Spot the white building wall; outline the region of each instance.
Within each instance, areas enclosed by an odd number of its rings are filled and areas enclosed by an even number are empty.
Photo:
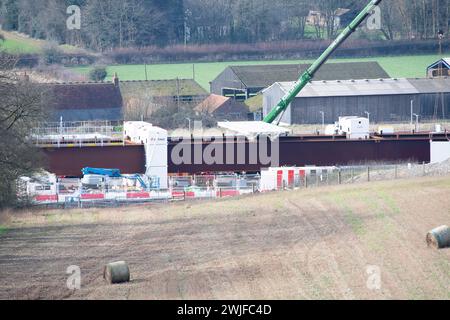
[[[286,94],[279,84],[276,83],[271,86],[263,91],[263,117],[267,116],[270,112],[278,103],[281,99]],[[290,104],[284,113],[283,117],[281,119],[281,123],[285,123],[290,125],[292,124],[291,113],[291,106]],[[279,120],[277,119],[276,123]]]
[[[139,122],[124,122],[124,133],[125,137],[129,137],[132,142],[144,145],[146,157],[146,175],[150,178],[157,176],[159,179],[161,189],[168,189],[168,135],[167,131],[161,128],[153,126],[152,124],[138,121]]]
[[[450,142],[431,142],[431,148],[430,152],[431,156],[431,163],[439,163],[447,160],[450,159]]]

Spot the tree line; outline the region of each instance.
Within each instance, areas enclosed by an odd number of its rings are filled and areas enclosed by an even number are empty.
[[[89,0],[0,0],[0,22],[3,29],[22,32],[36,38],[77,45],[103,51],[118,48],[157,46],[161,47],[179,44],[206,44],[249,43],[311,39],[333,39],[341,27],[338,18],[345,21],[353,17],[367,4],[369,0],[281,0],[277,1],[265,0]],[[430,39],[437,38],[440,31],[448,38],[450,0],[384,0],[381,5],[382,13],[382,29],[376,31],[360,30],[356,36],[365,39],[388,40]],[[66,26],[67,15],[66,10],[69,5],[78,5],[81,9],[81,30],[68,30]],[[343,14],[342,8],[351,10]],[[312,10],[316,12],[316,16],[311,15]]]

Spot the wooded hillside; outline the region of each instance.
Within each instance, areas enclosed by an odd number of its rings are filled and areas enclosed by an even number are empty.
[[[368,0],[283,0],[277,1],[263,0],[76,0],[0,0],[0,23],[4,30],[18,31],[40,39],[53,40],[59,43],[71,44],[102,51],[110,49],[135,47],[162,46],[181,44],[226,44],[268,42],[307,39],[330,39],[335,37],[340,27],[368,2]],[[444,37],[448,37],[450,0],[386,0],[381,3],[382,13],[382,29],[378,31],[361,30],[355,35],[361,39],[384,40],[437,39],[439,30],[444,31]],[[69,5],[78,5],[81,9],[81,30],[67,30],[66,23],[68,16],[66,10]],[[312,19],[311,10],[319,12],[319,19]],[[340,8],[347,8],[351,11],[344,14]]]

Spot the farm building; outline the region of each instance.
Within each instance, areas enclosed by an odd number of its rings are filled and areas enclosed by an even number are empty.
[[[359,13],[345,8],[338,8],[334,14],[334,27],[337,29],[347,26],[351,21]],[[306,18],[306,24],[311,26],[315,26],[326,27],[327,19],[327,15],[324,11],[310,10],[308,15]]]
[[[96,120],[115,121],[123,120],[123,102],[121,92],[116,78],[113,83],[71,83],[45,84],[44,86],[50,93],[50,97],[51,119],[58,122],[62,116],[64,121],[92,121]]]
[[[325,123],[333,123],[341,116],[363,116],[369,111],[371,122],[381,122],[410,121],[411,115],[411,100],[413,104],[413,112],[419,115],[421,119],[450,119],[450,79],[442,78],[424,79],[386,79],[364,80],[326,81],[314,81],[307,85],[298,95],[283,115],[282,122],[290,124],[303,124],[322,123],[321,110],[325,113]],[[274,83],[274,85],[263,91],[263,112],[265,116],[277,104],[279,100],[292,86],[293,82]]]
[[[241,102],[235,100],[229,97],[220,96],[218,95],[212,94],[209,96],[194,109],[200,113],[206,113],[212,116],[218,120],[247,120],[249,111],[245,104]]]
[[[431,78],[431,77],[435,77],[450,76],[450,58],[443,58],[430,65],[427,69],[427,76]]]
[[[172,80],[128,81],[120,81],[120,88],[125,102],[134,99],[149,101],[155,104],[160,104],[165,105],[168,103],[175,103],[179,102],[186,103],[193,103],[197,104],[202,101],[208,95],[207,91],[198,84],[195,80],[189,79],[170,79]]]
[[[290,64],[288,65],[264,65],[242,66],[231,66],[227,68],[217,77],[211,83],[211,93],[229,97],[233,97],[238,100],[245,100],[255,95],[262,90],[270,86],[276,82],[281,82],[296,81],[299,77],[309,66],[308,64]],[[388,78],[389,76],[377,62],[352,62],[350,63],[330,63],[323,66],[315,75],[315,79],[320,80],[342,80],[374,78]]]

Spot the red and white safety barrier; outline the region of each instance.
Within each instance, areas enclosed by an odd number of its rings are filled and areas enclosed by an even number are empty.
[[[106,198],[105,194],[101,193],[98,193],[94,194],[81,194],[80,196],[81,200],[104,200]]]
[[[131,193],[127,193],[126,196],[127,199],[150,199],[151,196],[149,192],[133,192]]]
[[[167,200],[171,199],[175,200],[219,198],[234,197],[246,194],[250,194],[255,191],[251,189],[200,189],[162,191],[154,191],[118,192],[96,193],[49,195],[36,195],[34,198],[34,202],[40,204],[63,203],[70,201],[101,201],[99,200],[112,201],[119,200],[124,201],[155,200]]]
[[[35,202],[42,203],[53,203],[58,202],[58,195],[38,195],[34,197]]]

